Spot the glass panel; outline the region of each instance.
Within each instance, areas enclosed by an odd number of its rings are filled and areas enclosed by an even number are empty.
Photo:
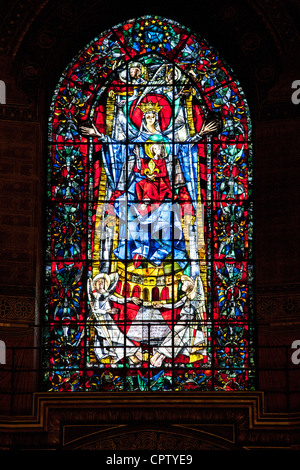
[[[254,385],[252,232],[253,228],[251,124],[248,107],[240,86],[229,68],[206,42],[175,22],[161,18],[146,16],[117,26],[89,43],[65,70],[53,96],[49,121],[47,193],[47,233],[45,287],[44,380],[46,391],[127,391],[249,390]]]

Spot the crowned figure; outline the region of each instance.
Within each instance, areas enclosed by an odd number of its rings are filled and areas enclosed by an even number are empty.
[[[219,125],[216,121],[206,123],[203,119],[199,133],[192,138],[187,130],[188,123],[183,120],[172,121],[172,108],[168,97],[152,86],[148,94],[134,98],[126,112],[118,110],[118,120],[110,135],[101,133],[94,124],[90,127],[83,126],[81,130],[83,135],[100,141],[106,184],[97,231],[97,251],[93,257],[98,259],[99,273],[116,274],[118,278],[110,304],[110,320],[114,325],[112,331],[120,330],[120,337],[125,337],[123,346],[118,353],[104,359],[114,363],[127,357],[134,365],[142,362],[144,345],[151,351],[151,365],[158,366],[173,356],[187,356],[193,362],[206,353],[206,336],[201,324],[205,314],[205,297],[199,260],[199,240],[202,236],[199,232],[199,167],[197,146],[194,142],[196,137],[200,140],[203,135],[216,131]],[[185,125],[185,140],[174,142],[173,137]],[[197,301],[188,291],[197,291]],[[108,339],[103,337],[99,341],[108,345]],[[97,334],[104,335],[105,329],[98,329]],[[127,131],[118,135],[119,128]]]

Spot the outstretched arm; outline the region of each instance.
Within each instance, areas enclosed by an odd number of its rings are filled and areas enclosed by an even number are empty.
[[[100,139],[101,140],[105,140],[105,135],[99,132],[94,124],[92,124],[92,127],[81,126],[80,129],[81,133],[86,136],[89,137],[96,137]]]
[[[203,136],[207,134],[215,134],[221,131],[221,121],[218,119],[214,119],[206,123],[205,121],[204,121],[199,132],[196,135],[192,137],[191,141],[197,140],[198,138]]]
[[[199,134],[200,136],[208,133],[212,133],[217,131],[219,127],[219,122],[218,120],[214,120],[207,123],[203,122],[203,123],[199,132]]]

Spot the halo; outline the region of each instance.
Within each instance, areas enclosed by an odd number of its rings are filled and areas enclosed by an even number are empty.
[[[171,68],[167,68],[165,75],[167,77],[170,72],[174,71],[174,80],[176,81],[180,80],[182,75],[181,70],[176,67],[169,67]]]
[[[142,74],[143,74],[145,67],[139,62],[130,62],[128,68],[128,70],[133,67],[136,67],[140,69]],[[128,79],[127,69],[126,68],[120,71],[122,72],[119,73],[119,77],[122,82],[127,83]]]
[[[167,156],[168,156],[170,152],[171,146],[168,139],[163,136],[158,134],[153,134],[155,135],[150,136],[145,143],[144,149],[146,154],[149,158],[153,158],[153,156],[151,152],[151,146],[155,143],[159,144],[163,144],[165,149],[166,155]]]
[[[94,277],[93,280],[94,284],[98,279],[104,278],[105,282],[105,290],[107,291],[110,285],[111,281],[109,276],[105,273],[100,273]]]
[[[181,277],[181,281],[184,282],[188,282],[189,284],[193,286],[192,290],[188,293],[187,294],[188,299],[192,300],[195,298],[196,294],[196,285],[197,277],[195,281],[190,277],[186,275],[182,275]]]
[[[129,113],[129,117],[132,124],[139,130],[141,126],[145,111],[153,111],[157,114],[160,127],[163,133],[167,129],[170,124],[172,116],[172,111],[171,106],[168,99],[165,95],[150,93],[148,93],[139,104],[137,98],[131,103]]]

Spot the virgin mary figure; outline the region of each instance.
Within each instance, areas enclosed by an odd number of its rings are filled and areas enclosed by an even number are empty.
[[[199,133],[193,138],[189,138],[182,142],[174,142],[170,140],[177,125],[182,126],[182,122],[162,126],[162,111],[171,116],[171,110],[166,106],[162,95],[152,94],[145,97],[134,110],[142,115],[140,128],[136,129],[128,120],[127,141],[121,140],[117,141],[99,131],[94,124],[90,127],[82,126],[81,131],[85,136],[99,139],[102,144],[102,158],[107,180],[105,199],[109,201],[103,220],[99,259],[101,259],[100,272],[110,274],[114,271],[118,273],[119,283],[115,293],[121,300],[112,306],[118,309],[118,314],[112,315],[112,321],[116,321],[131,343],[137,346],[136,363],[142,359],[142,343],[151,343],[151,364],[159,367],[164,359],[172,357],[172,341],[168,339],[173,335],[180,339],[175,350],[176,356],[181,355],[198,357],[205,352],[205,335],[202,330],[204,303],[204,293],[202,284],[198,289],[201,294],[197,301],[197,307],[187,306],[185,292],[179,292],[179,281],[187,275],[192,285],[201,284],[197,237],[198,166],[198,153],[193,141],[218,130],[219,121],[203,122]],[[111,221],[118,226],[117,242],[113,241],[111,234]],[[149,325],[148,334],[140,327],[145,319]],[[152,299],[148,287],[152,289]],[[112,258],[118,261],[112,264]]]

